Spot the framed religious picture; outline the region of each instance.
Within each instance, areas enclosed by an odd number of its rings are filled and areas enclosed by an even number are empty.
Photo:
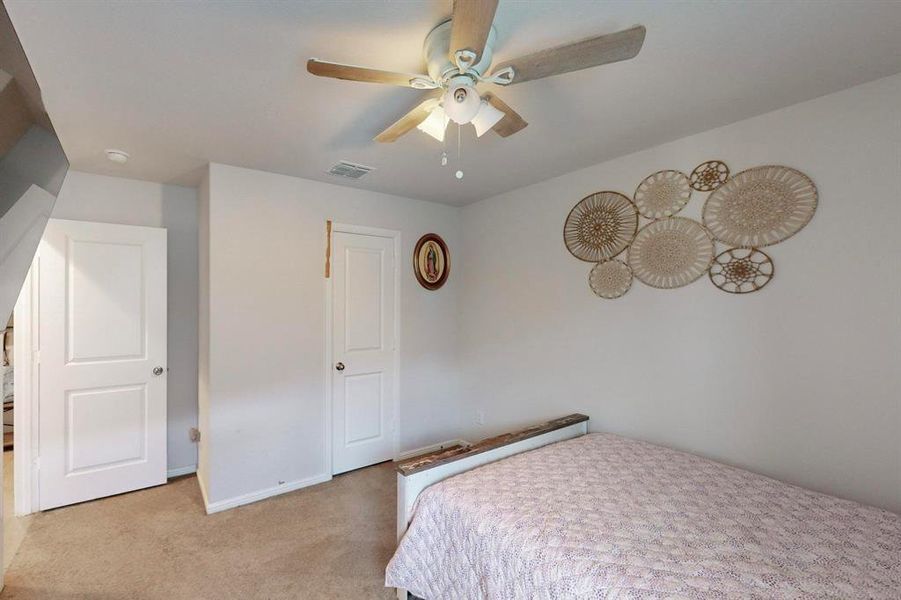
[[[415,245],[413,256],[414,273],[419,283],[425,288],[431,290],[436,290],[444,285],[448,277],[450,269],[450,258],[448,249],[442,238],[436,234],[430,233],[421,237]]]

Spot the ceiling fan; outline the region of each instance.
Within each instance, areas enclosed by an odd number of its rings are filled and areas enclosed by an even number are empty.
[[[430,91],[426,98],[410,111],[375,137],[377,142],[392,142],[416,127],[442,142],[449,121],[462,125],[472,122],[479,137],[491,129],[503,137],[507,137],[523,129],[528,124],[518,113],[491,92],[479,94],[475,86],[484,82],[505,86],[634,58],[641,49],[646,33],[645,27],[640,25],[629,29],[539,51],[498,65],[489,73],[496,36],[493,21],[499,0],[454,0],[452,18],[435,27],[427,36],[424,43],[424,53],[428,75],[406,74],[328,62],[312,58],[307,63],[307,69],[312,75],[355,81],[395,85]]]

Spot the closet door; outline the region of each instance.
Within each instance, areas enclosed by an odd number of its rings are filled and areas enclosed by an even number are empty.
[[[395,247],[393,238],[338,232],[333,235],[333,367],[333,474],[339,473],[392,459],[394,448],[394,394],[396,361],[395,318]]]
[[[165,229],[58,220],[49,221],[39,249],[39,493],[41,510],[166,483],[166,328],[167,322],[166,233]]]

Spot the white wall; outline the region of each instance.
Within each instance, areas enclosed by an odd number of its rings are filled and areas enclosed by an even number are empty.
[[[470,438],[576,411],[592,416],[592,429],[615,432],[687,450],[815,489],[901,512],[901,269],[901,76],[894,76],[650,149],[464,207],[457,275],[461,277],[463,432]],[[586,194],[607,188],[630,194],[646,175],[665,168],[689,171],[701,161],[722,158],[736,171],[762,164],[786,164],[809,174],[820,190],[820,206],[811,224],[796,236],[767,250],[777,267],[774,280],[761,292],[739,297],[716,290],[706,277],[680,290],[656,290],[636,281],[627,296],[611,302],[594,297],[586,282],[591,265],[572,258],[562,243],[562,224],[570,208]],[[683,214],[698,218],[705,194],[694,197]],[[485,410],[487,425],[479,428],[474,419],[478,408]]]
[[[209,503],[219,505],[283,485],[289,487],[329,474],[324,434],[329,423],[325,411],[325,291],[324,268],[326,220],[402,231],[401,264],[411,264],[413,245],[422,234],[435,231],[447,241],[453,257],[460,250],[459,208],[213,163],[209,173],[209,373],[208,423],[201,443],[208,446],[209,469],[204,485]],[[458,429],[456,343],[459,281],[455,269],[443,289],[432,293],[417,285],[410,267],[402,269],[402,292],[400,410],[400,451],[455,437]]]
[[[198,217],[197,190],[190,188],[89,174],[70,170],[64,182],[52,214],[53,218],[80,220],[119,224],[164,227],[168,230],[168,389],[168,466],[170,471],[192,469],[197,463],[196,445],[188,439],[188,430],[197,424],[198,232]]]

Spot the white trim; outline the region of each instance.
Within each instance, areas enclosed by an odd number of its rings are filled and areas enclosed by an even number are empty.
[[[333,473],[332,434],[333,424],[333,394],[332,333],[332,311],[333,289],[332,280],[333,272],[329,272],[329,277],[324,279],[325,291],[325,339],[324,370],[325,376],[323,416],[324,430],[324,447],[323,451],[324,461],[324,472]]]
[[[380,228],[334,222],[332,224],[332,233],[338,232],[372,236],[377,237],[382,237],[392,239],[398,239],[400,236],[400,231],[396,230]]]
[[[14,514],[19,517],[39,511],[38,444],[38,412],[39,406],[37,400],[39,367],[37,363],[38,339],[34,332],[38,331],[38,316],[37,305],[39,278],[39,255],[36,255],[27,274],[15,306],[14,378],[16,382],[14,420]]]
[[[25,350],[31,347],[31,327],[27,325],[31,319],[31,277],[32,269],[30,268],[24,281],[14,308],[14,319],[23,323],[15,323],[15,337],[13,350],[14,358],[14,367],[15,393],[13,442],[14,454],[14,515],[19,516],[31,513],[30,490],[32,475],[30,449],[26,440],[30,436],[21,434],[30,428],[30,410],[21,410],[30,406],[31,388],[31,352]]]
[[[196,473],[197,469],[197,465],[188,465],[186,466],[167,470],[167,480],[172,478],[190,474]]]
[[[395,287],[394,317],[395,329],[393,405],[393,455],[398,457],[400,445],[400,379],[401,357],[401,306],[402,302],[401,269],[401,260],[402,248],[400,231],[336,222],[332,221],[331,233],[346,233],[388,238],[394,240],[394,275]],[[325,427],[325,472],[333,474],[332,430],[333,426],[333,328],[332,302],[333,298],[333,271],[325,280],[325,385],[324,403]]]
[[[204,507],[207,514],[210,514],[208,497],[202,477],[198,475],[196,478],[201,494]]]
[[[453,439],[438,443],[402,452],[396,456],[395,460],[402,460],[441,450],[445,448],[457,445],[466,446],[470,445],[466,440],[460,439]]]
[[[202,484],[200,486],[207,514],[212,514],[255,502],[310,486],[326,482],[332,479],[331,474],[325,473],[311,477],[260,490],[232,498],[211,503],[208,502],[206,493]]]

